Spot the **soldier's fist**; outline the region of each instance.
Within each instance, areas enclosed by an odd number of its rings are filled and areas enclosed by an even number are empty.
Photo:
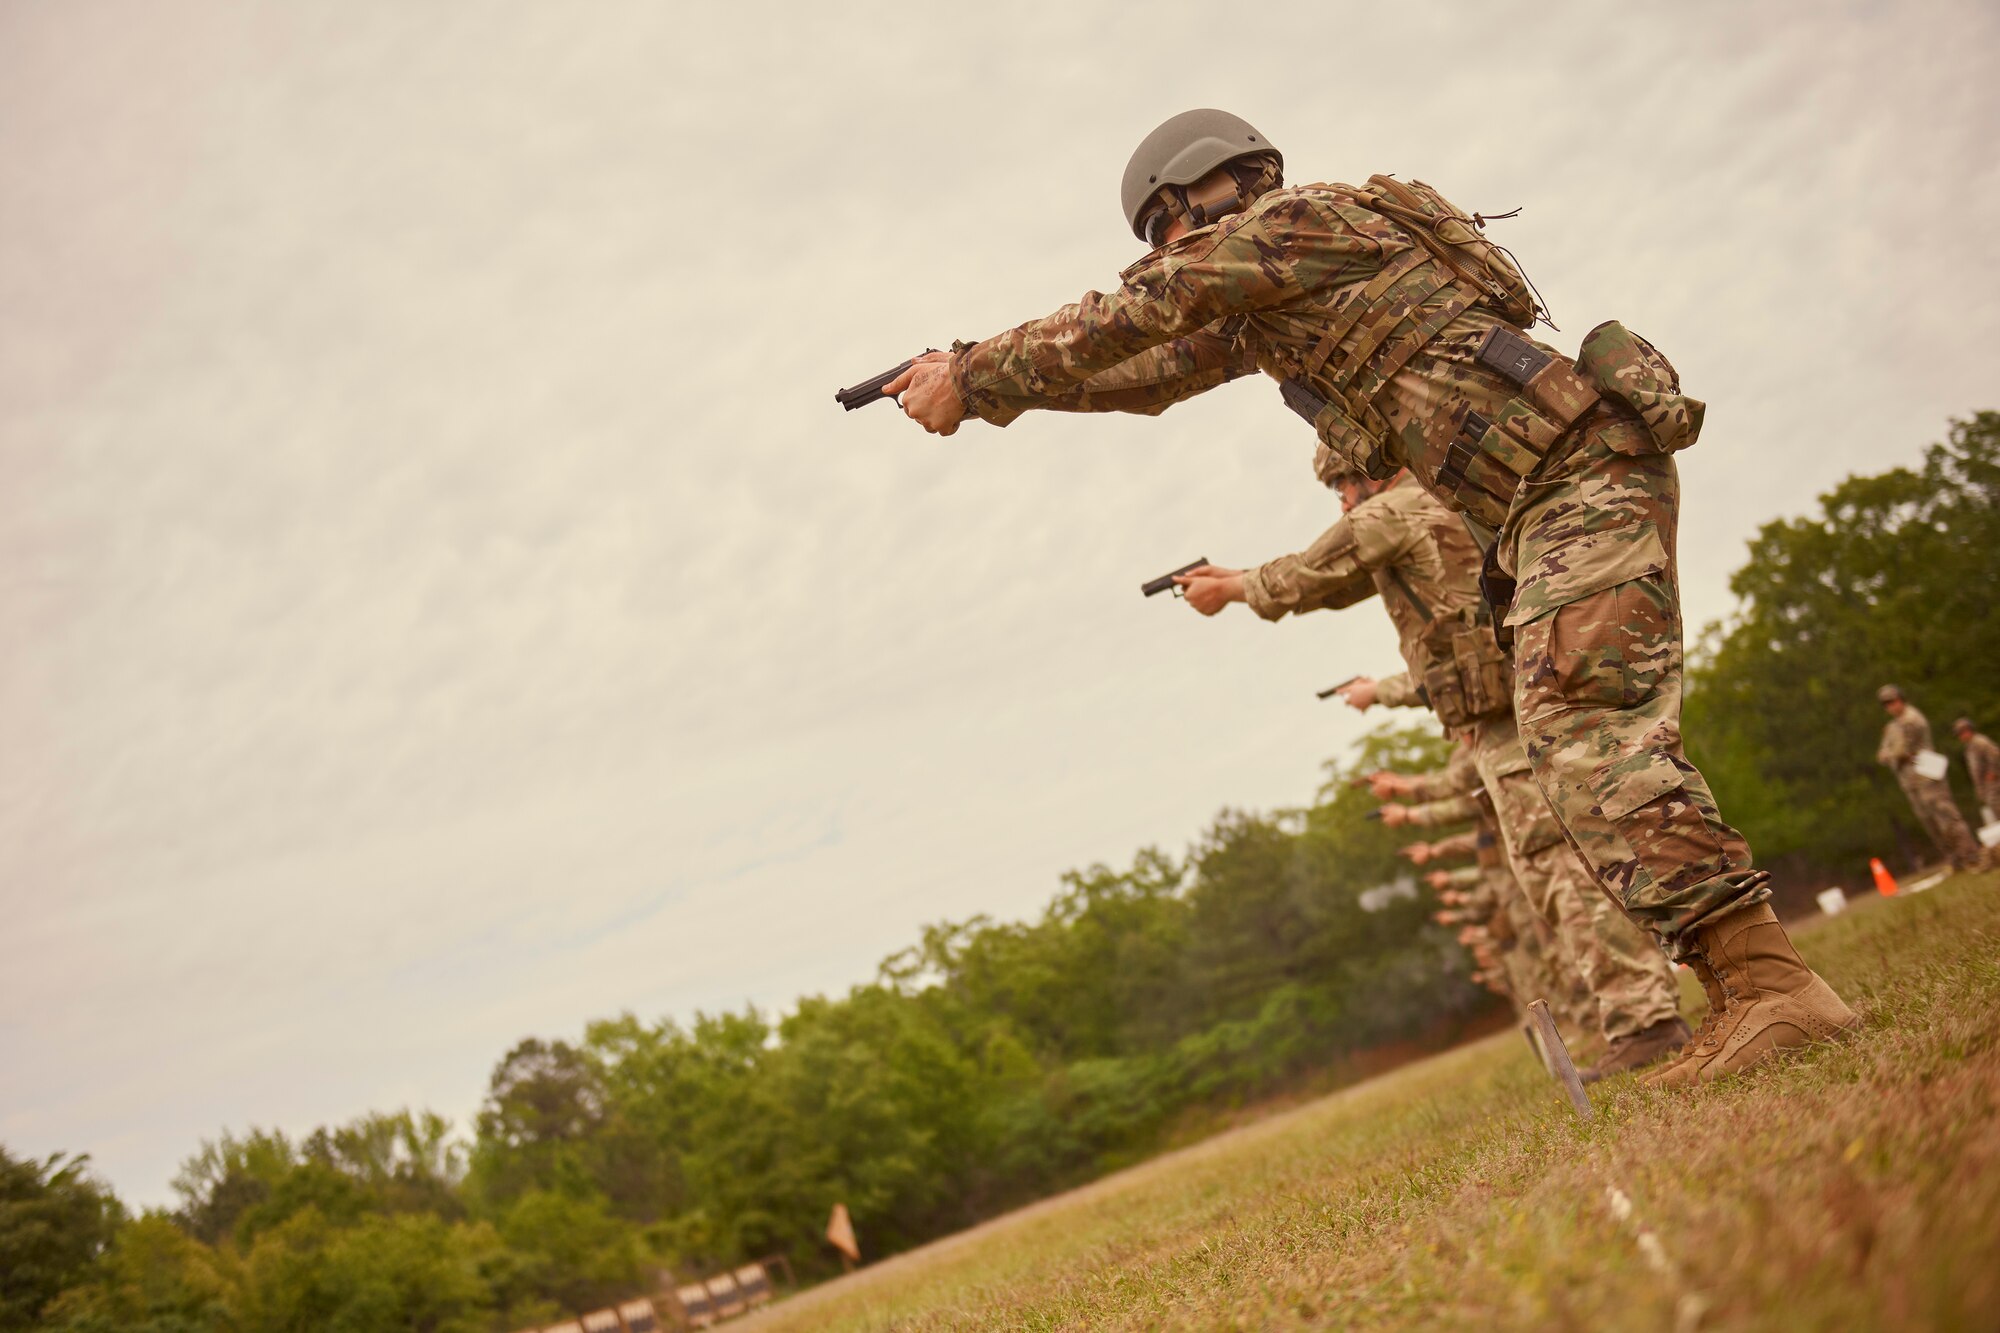
[[[942,436],[952,436],[965,414],[965,406],[952,383],[949,352],[933,352],[917,357],[909,369],[885,386],[883,392],[891,396],[899,396],[904,413],[928,432]]]
[[[1244,571],[1204,565],[1174,579],[1183,590],[1187,604],[1205,616],[1213,616],[1228,605],[1245,600]]]
[[[1403,775],[1386,770],[1379,770],[1367,776],[1367,781],[1372,793],[1378,801],[1385,801],[1398,796],[1406,795],[1410,789],[1411,780]]]
[[[1372,678],[1358,677],[1341,687],[1340,694],[1349,705],[1360,711],[1365,711],[1377,702],[1377,690],[1376,683]]]

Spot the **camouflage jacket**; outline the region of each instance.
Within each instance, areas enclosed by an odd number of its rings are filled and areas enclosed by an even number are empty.
[[[1913,705],[1906,701],[1901,715],[1887,720],[1877,755],[1877,760],[1895,771],[1899,777],[1917,776],[1910,764],[1919,753],[1933,749],[1931,729],[1925,716]]]
[[[1458,867],[1447,871],[1448,881],[1447,887],[1461,892],[1476,894],[1488,873],[1475,864]]]
[[[1406,473],[1393,484],[1354,507],[1304,551],[1269,561],[1245,575],[1246,602],[1262,618],[1275,621],[1290,613],[1347,607],[1378,593],[1396,629],[1406,671],[1377,681],[1377,701],[1387,706],[1437,706],[1453,724],[1462,725],[1464,711],[1490,712],[1505,706],[1505,668],[1496,646],[1486,687],[1473,690],[1481,702],[1469,705],[1458,663],[1477,654],[1452,652],[1455,638],[1469,635],[1480,645],[1490,645],[1491,633],[1478,583],[1479,552],[1463,522]]]
[[[1430,860],[1466,858],[1473,858],[1478,850],[1478,834],[1476,829],[1470,829],[1430,843]]]
[[[1963,748],[1965,761],[1975,787],[1983,793],[1992,785],[2000,782],[2000,746],[1982,733],[1974,732]]]
[[[1308,360],[1348,303],[1361,299],[1370,282],[1419,245],[1403,223],[1360,202],[1352,185],[1314,184],[1271,191],[1238,213],[1152,251],[1123,271],[1113,293],[1088,292],[1075,304],[953,352],[953,385],[969,413],[1002,427],[1030,409],[1156,413],[1179,401],[1256,370],[1278,379],[1302,378],[1326,395],[1335,392],[1325,374],[1342,360],[1339,353],[1315,374],[1306,374]],[[1408,466],[1426,491],[1448,498],[1451,488],[1440,480],[1462,408],[1494,421],[1516,397],[1516,387],[1476,360],[1485,335],[1508,322],[1479,303],[1452,317],[1384,379],[1365,367],[1358,374],[1389,461]],[[1624,481],[1578,497],[1578,504],[1524,536],[1518,553],[1503,542],[1502,561],[1521,581],[1512,623],[1631,578],[1671,569],[1670,537]],[[1611,446],[1579,449],[1546,472],[1545,483],[1598,470],[1616,454],[1643,454],[1641,424],[1616,420],[1591,427],[1590,441]],[[1569,492],[1550,485],[1532,502],[1565,501]],[[1531,501],[1518,497],[1509,529]]]
[[[1380,678],[1376,682],[1376,701],[1385,707],[1423,707],[1428,703],[1420,683],[1408,670]]]
[[[1418,827],[1436,827],[1462,823],[1478,819],[1484,808],[1476,795],[1465,794],[1407,806],[1408,824]]]
[[[1413,777],[1411,790],[1407,794],[1412,801],[1423,803],[1474,793],[1479,789],[1480,781],[1474,752],[1470,745],[1460,744],[1455,746],[1446,766]]]

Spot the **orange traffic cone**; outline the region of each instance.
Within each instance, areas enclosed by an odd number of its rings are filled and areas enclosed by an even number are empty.
[[[1879,858],[1871,858],[1870,866],[1876,888],[1882,896],[1895,896],[1899,891],[1898,883]]]

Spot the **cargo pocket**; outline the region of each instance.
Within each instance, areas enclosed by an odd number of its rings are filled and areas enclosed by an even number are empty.
[[[1701,431],[1706,405],[1681,393],[1678,372],[1652,344],[1615,321],[1606,321],[1584,337],[1577,359],[1578,371],[1607,397],[1624,404],[1644,426],[1644,432],[1607,432],[1605,441],[1620,452],[1636,455],[1676,452],[1693,444]]]
[[[1657,892],[1671,892],[1712,878],[1727,869],[1725,851],[1718,832],[1685,789],[1685,774],[1667,755],[1643,751],[1623,756],[1599,768],[1591,777],[1590,788],[1597,805],[1594,813],[1613,826],[1654,882]]]
[[[1518,628],[1516,634],[1517,704],[1524,723],[1579,709],[1623,711],[1645,703],[1679,667],[1678,620],[1670,592],[1660,575],[1648,575],[1580,597]]]

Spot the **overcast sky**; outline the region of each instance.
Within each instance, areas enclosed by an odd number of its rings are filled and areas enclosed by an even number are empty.
[[[506,1048],[628,1009],[648,1018],[844,990],[934,919],[1036,913],[1064,869],[1187,844],[1218,807],[1299,804],[1367,723],[1311,692],[1351,673],[1395,668],[1388,622],[1372,608],[1275,627],[1138,597],[1140,580],[1198,556],[1248,564],[1304,545],[1338,513],[1309,475],[1313,440],[1261,379],[1228,386],[1157,420],[1042,416],[933,441],[885,407],[845,416],[830,394],[926,345],[986,335],[1101,286],[1136,255],[1115,202],[1125,156],[1156,121],[1194,104],[1236,109],[1284,149],[1293,180],[1420,176],[1470,210],[1525,209],[1502,229],[1573,340],[1613,316],[1658,342],[1711,411],[1685,467],[1684,579],[1691,624],[1723,616],[1747,537],[1849,473],[1914,460],[1953,415],[2000,404],[1998,13],[1991,4],[1589,4],[797,6],[471,0],[0,0],[0,859],[0,1140],[13,1152],[87,1151],[127,1199],[152,1204],[202,1137],[255,1124],[297,1131],[408,1103],[468,1119]]]

